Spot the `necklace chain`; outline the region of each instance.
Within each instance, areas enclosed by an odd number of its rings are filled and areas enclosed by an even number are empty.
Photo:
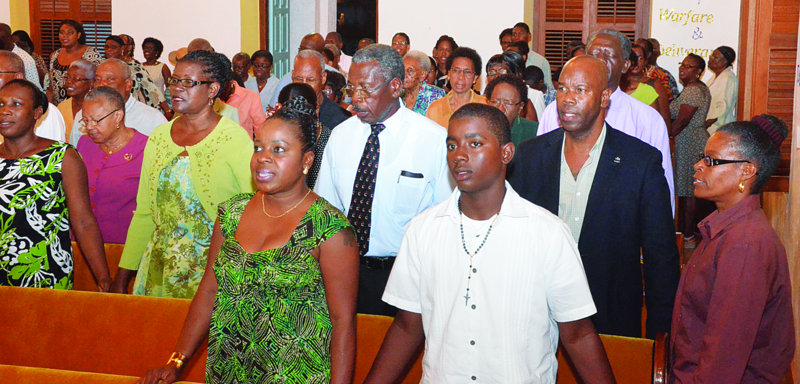
[[[272,215],[267,212],[265,206],[264,194],[262,194],[262,200],[261,198],[262,206],[262,210],[265,215],[271,218],[279,218],[284,216],[298,207],[308,196],[311,192],[310,188],[308,191],[300,201],[299,201],[293,206],[281,214],[279,215]]]
[[[463,213],[461,210],[461,202],[459,198],[458,205],[460,230],[462,246],[465,252],[470,258],[470,263],[468,271],[468,278],[465,297],[465,306],[468,305],[468,302],[471,297],[469,295],[471,278],[473,271],[473,259],[485,244],[492,229],[499,215],[499,213],[495,215],[481,243],[473,253],[470,253],[466,245],[463,224]]]

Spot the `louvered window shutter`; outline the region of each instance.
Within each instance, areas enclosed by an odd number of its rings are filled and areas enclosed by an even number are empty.
[[[30,2],[32,20],[32,37],[37,52],[47,60],[52,52],[61,47],[58,38],[58,31],[60,23],[66,19],[73,19],[83,24],[87,45],[94,47],[103,55],[105,38],[111,34],[111,0],[38,0]]]

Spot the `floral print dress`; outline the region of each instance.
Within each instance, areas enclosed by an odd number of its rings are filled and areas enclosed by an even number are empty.
[[[63,49],[57,49],[52,55],[50,59],[49,84],[45,84],[45,87],[51,87],[54,99],[51,103],[56,106],[68,97],[64,88],[69,65],[63,65],[58,62],[58,57],[62,50]],[[80,58],[99,65],[102,60],[101,56],[93,47],[89,46]]]
[[[156,228],[151,239],[146,248],[139,267],[133,289],[133,294],[179,298],[193,298],[204,273],[214,223],[204,209],[197,195],[191,176],[191,164],[188,156],[176,156],[161,172],[159,177],[156,198],[157,209],[153,212]]]
[[[0,159],[0,224],[0,286],[36,287],[62,289],[71,289],[73,284],[73,259],[69,234],[69,224],[66,197],[62,185],[62,166],[64,155],[70,145],[55,141],[49,148],[25,158],[15,159]]]

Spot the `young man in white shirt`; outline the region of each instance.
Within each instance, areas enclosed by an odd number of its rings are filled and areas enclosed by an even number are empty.
[[[503,383],[555,383],[557,367],[556,351],[559,338],[586,383],[613,383],[614,379],[604,349],[589,317],[596,312],[577,248],[566,225],[555,216],[521,198],[505,181],[506,167],[514,156],[514,145],[510,141],[510,126],[503,113],[489,105],[467,104],[451,116],[446,142],[448,167],[458,186],[449,199],[415,217],[408,227],[383,296],[384,301],[400,308],[386,336],[366,382],[371,383],[395,382],[425,342],[422,383],[498,382]]]

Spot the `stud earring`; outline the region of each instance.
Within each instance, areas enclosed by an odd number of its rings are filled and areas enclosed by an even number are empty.
[[[745,187],[744,183],[745,182],[741,181],[740,182],[738,185],[738,190],[740,193],[744,193]]]
[[[308,168],[304,168],[302,172],[305,176],[306,175],[308,174]]]

